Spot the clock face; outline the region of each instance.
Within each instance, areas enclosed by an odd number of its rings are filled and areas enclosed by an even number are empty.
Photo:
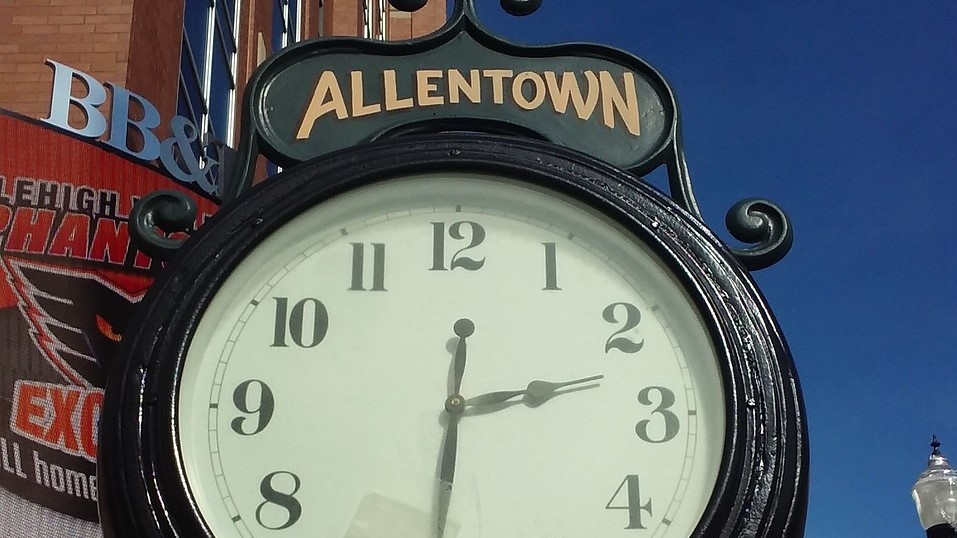
[[[258,244],[223,282],[199,322],[187,350],[176,400],[179,451],[190,492],[209,529],[217,536],[281,536],[501,538],[680,537],[691,536],[714,491],[725,447],[727,405],[710,332],[683,286],[647,246],[599,212],[549,190],[519,181],[467,173],[401,177],[340,194],[299,215]]]

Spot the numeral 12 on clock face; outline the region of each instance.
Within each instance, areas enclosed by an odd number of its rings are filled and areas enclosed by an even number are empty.
[[[433,261],[431,270],[436,271],[454,270],[459,268],[470,271],[476,271],[482,268],[485,263],[485,258],[477,259],[464,255],[464,253],[480,245],[486,237],[486,230],[477,223],[469,221],[458,221],[448,226],[448,236],[457,242],[468,241],[467,246],[461,248],[453,254],[447,268],[445,255],[446,237],[446,222],[432,222],[433,232]]]

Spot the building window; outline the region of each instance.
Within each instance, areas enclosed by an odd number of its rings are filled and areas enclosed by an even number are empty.
[[[238,7],[241,0],[185,0],[178,105],[178,114],[187,117],[198,127],[200,141],[209,141],[214,138],[227,144],[232,144],[236,100],[236,71],[237,61]],[[195,151],[201,143],[197,141]]]
[[[302,0],[274,0],[273,13],[272,44],[272,48],[274,53],[285,47],[294,43],[301,39],[301,32],[300,23],[302,8],[301,4]]]
[[[362,0],[363,36],[368,39],[383,40],[387,40],[387,33],[386,22],[388,18],[387,11],[388,0]]]

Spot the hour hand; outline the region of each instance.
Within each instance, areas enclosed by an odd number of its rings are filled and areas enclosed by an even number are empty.
[[[597,375],[563,382],[552,382],[540,380],[535,380],[529,383],[525,389],[521,390],[491,392],[470,398],[465,401],[465,407],[475,407],[502,403],[514,398],[521,396],[525,396],[533,400],[543,401],[554,394],[558,390],[568,386],[582,384],[599,380],[603,378],[603,375]]]

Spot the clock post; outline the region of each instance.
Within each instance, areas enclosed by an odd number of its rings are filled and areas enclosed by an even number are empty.
[[[458,0],[447,24],[429,36],[401,43],[334,37],[296,43],[263,62],[247,85],[236,164],[218,189],[224,208],[185,241],[167,236],[194,221],[195,208],[174,191],[157,191],[136,203],[130,227],[140,249],[170,263],[136,313],[111,372],[103,412],[98,466],[105,533],[109,536],[416,536],[454,538],[486,536],[720,537],[801,538],[806,518],[809,450],[803,400],[791,353],[769,307],[749,273],[782,260],[794,237],[789,217],[772,201],[747,198],[730,209],[725,223],[746,248],[728,246],[706,226],[696,203],[680,133],[680,115],[672,89],[654,68],[628,52],[596,44],[518,45],[491,34],[478,19],[473,0]],[[263,154],[285,172],[252,188],[256,158]],[[542,0],[502,0],[503,9],[516,16],[533,13]],[[668,194],[649,185],[643,178],[662,166],[668,175]],[[396,9],[415,11],[425,0],[390,0]]]

